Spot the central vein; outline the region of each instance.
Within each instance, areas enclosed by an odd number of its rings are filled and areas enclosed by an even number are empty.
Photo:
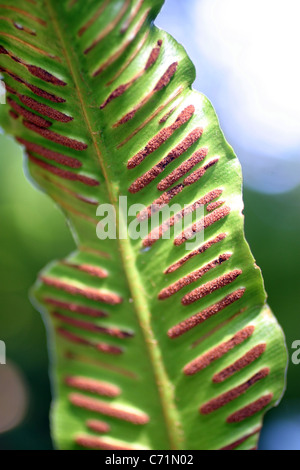
[[[167,374],[164,365],[160,349],[151,326],[151,313],[148,308],[144,293],[143,286],[135,262],[135,254],[128,239],[118,239],[118,245],[124,268],[135,311],[144,339],[153,371],[160,398],[165,421],[166,428],[170,442],[170,449],[183,449],[183,435],[178,411],[175,405],[174,387]],[[110,202],[117,210],[117,206],[118,194],[110,183],[109,171],[105,163],[103,156],[106,150],[102,143],[98,133],[93,131],[85,100],[83,96],[83,91],[81,85],[81,80],[78,71],[79,69],[78,58],[75,53],[71,55],[71,51],[67,46],[67,41],[64,37],[63,33],[63,29],[59,24],[59,20],[56,15],[55,8],[53,8],[51,0],[46,2],[55,30],[60,41],[65,59],[73,78],[85,121],[91,137],[99,163],[105,179]],[[78,69],[72,64],[77,63]],[[118,224],[122,224],[122,221],[118,220]],[[121,217],[121,210],[118,216]]]

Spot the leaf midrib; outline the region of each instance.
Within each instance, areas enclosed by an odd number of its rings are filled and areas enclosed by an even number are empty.
[[[151,313],[147,306],[147,302],[144,296],[143,284],[139,279],[139,274],[134,261],[134,254],[130,243],[128,239],[117,239],[117,242],[121,257],[124,270],[133,302],[133,306],[142,332],[159,393],[166,428],[170,443],[170,449],[176,450],[184,448],[182,427],[179,414],[175,404],[174,387],[169,378],[165,369],[160,349],[151,326]],[[90,117],[84,104],[83,93],[81,86],[81,81],[73,65],[64,35],[55,12],[55,8],[52,7],[51,0],[46,0],[46,4],[60,43],[68,67],[73,79],[80,104],[82,109],[82,113],[91,137],[105,181],[110,202],[115,208],[117,215],[117,231],[120,224],[121,213],[118,211],[117,202],[117,194],[109,182],[110,180],[103,156],[105,149],[97,139],[98,133],[93,131]],[[79,70],[77,55],[73,53],[74,60],[77,64]]]

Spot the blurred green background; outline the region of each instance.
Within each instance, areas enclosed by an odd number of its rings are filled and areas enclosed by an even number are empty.
[[[48,360],[45,330],[41,315],[31,306],[28,296],[28,291],[35,281],[38,272],[52,259],[62,257],[72,251],[74,244],[67,226],[61,213],[47,197],[31,186],[24,176],[22,165],[22,152],[9,137],[0,135],[0,219],[1,223],[0,240],[0,292],[1,298],[0,339],[6,342],[8,365],[0,365],[0,414],[4,423],[0,421],[0,449],[51,449],[48,418],[50,403],[50,387],[48,375]],[[299,277],[300,187],[289,193],[277,195],[260,194],[246,189],[244,194],[245,204],[246,235],[258,264],[262,268],[270,304],[285,332],[290,355],[292,342],[300,337],[299,300]],[[299,383],[300,365],[289,364],[288,385],[284,400],[278,409],[269,413],[261,445],[269,439],[268,429],[272,429],[278,417],[287,419],[299,412]],[[14,371],[10,390],[4,390],[4,372],[8,367]],[[17,388],[24,399],[24,410],[16,410],[21,395],[15,396]]]
[[[62,215],[47,196],[37,191],[25,178],[22,163],[22,151],[10,138],[0,135],[0,219],[1,223],[0,238],[0,293],[1,297],[0,332],[0,339],[6,343],[8,366],[0,366],[0,417],[0,449],[51,449],[48,419],[50,400],[50,387],[48,375],[48,358],[45,329],[41,316],[31,305],[29,299],[29,291],[35,280],[38,272],[52,259],[63,256],[72,251],[74,243]],[[26,409],[22,416],[15,416],[14,408],[16,404],[13,394],[16,386],[22,387],[26,398]],[[16,366],[15,375],[21,375],[20,383],[11,382],[11,390],[3,390],[5,384],[3,378],[4,368]],[[1,428],[13,426],[16,421],[21,421],[17,427],[1,434]],[[3,425],[3,415],[9,415]],[[11,407],[11,414],[7,411]]]

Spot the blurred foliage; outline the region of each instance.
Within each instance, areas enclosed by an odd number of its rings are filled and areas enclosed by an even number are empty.
[[[48,360],[45,329],[41,316],[31,305],[27,294],[35,281],[38,272],[53,258],[62,257],[72,251],[74,244],[68,228],[62,215],[49,198],[32,187],[25,178],[22,168],[22,152],[10,137],[0,136],[0,219],[1,223],[0,236],[0,292],[1,298],[0,311],[0,338],[6,343],[7,359],[16,364],[23,372],[29,391],[30,402],[26,417],[21,426],[0,436],[0,449],[48,449],[52,447],[49,431],[50,386],[48,376]],[[0,366],[0,382],[1,380],[1,368],[6,366]]]
[[[299,272],[300,250],[299,245],[300,223],[300,186],[298,188],[288,193],[276,195],[261,194],[246,190],[244,195],[246,236],[257,262],[263,272],[266,290],[268,294],[268,301],[285,333],[287,345],[291,357],[293,351],[290,347],[294,341],[300,338],[299,306],[300,302],[299,279]],[[300,367],[290,363],[288,373],[287,383],[288,385],[285,399],[299,398],[300,393],[299,384]]]
[[[48,375],[48,359],[45,330],[42,318],[31,305],[27,294],[35,280],[38,272],[50,261],[64,256],[73,250],[74,244],[71,235],[62,215],[46,195],[39,193],[26,181],[22,168],[22,152],[9,137],[0,136],[0,291],[1,298],[0,311],[0,339],[6,342],[7,350],[7,358],[18,366],[24,375],[29,393],[29,408],[24,421],[19,427],[0,436],[0,449],[52,449],[49,430],[50,385]],[[258,264],[262,268],[271,307],[274,311],[286,334],[288,350],[291,354],[291,344],[296,339],[300,339],[299,316],[299,276],[298,272],[300,220],[300,188],[289,193],[269,196],[244,189],[246,235]],[[287,392],[281,408],[286,407],[289,400],[299,401],[299,378],[300,366],[290,364],[288,375],[288,383]],[[267,420],[271,420],[276,410],[268,414]]]

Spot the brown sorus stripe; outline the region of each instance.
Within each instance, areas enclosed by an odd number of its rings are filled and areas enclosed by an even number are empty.
[[[171,108],[159,121],[159,124],[161,124],[165,123],[174,112],[175,112],[176,108],[177,107],[175,107]]]
[[[82,252],[91,254],[95,255],[100,258],[111,259],[112,257],[109,253],[102,251],[98,249],[93,248],[82,245],[79,248]]]
[[[71,361],[78,362],[84,364],[88,364],[93,366],[97,369],[97,373],[99,373],[99,368],[107,370],[111,372],[123,375],[123,376],[134,380],[138,380],[138,376],[133,372],[120,367],[115,366],[111,363],[109,364],[100,360],[89,357],[82,354],[78,354],[68,350],[64,352],[64,358]]]
[[[121,125],[126,123],[135,117],[136,113],[152,98],[155,93],[161,90],[168,85],[171,79],[174,75],[177,69],[178,63],[177,61],[170,66],[152,91],[145,96],[130,112],[125,115],[117,122],[113,126],[113,128],[119,127]]]
[[[0,54],[8,55],[10,58],[16,62],[21,64],[22,65],[23,65],[22,60],[17,57],[12,54],[6,49],[1,45],[0,46]]]
[[[184,162],[157,185],[157,189],[161,191],[167,190],[168,188],[176,182],[183,176],[187,173],[195,166],[199,163],[204,160],[208,153],[208,148],[206,147],[195,152],[189,159]]]
[[[119,12],[113,20],[103,29],[101,31],[97,37],[92,43],[84,52],[84,54],[87,54],[99,44],[103,38],[104,38],[114,29],[121,19],[126,11],[130,3],[130,0],[125,0],[125,1],[122,7]]]
[[[131,24],[134,19],[138,13],[142,6],[144,2],[144,0],[138,0],[134,7],[133,7],[131,12],[130,14],[123,25],[120,31],[123,34],[127,31]]]
[[[273,394],[272,393],[262,396],[262,397],[241,409],[234,413],[230,415],[227,419],[227,423],[237,423],[242,421],[250,417],[259,412],[264,408],[271,402],[273,398]]]
[[[121,96],[129,88],[141,77],[145,70],[141,70],[143,71],[137,73],[131,80],[126,83],[121,85],[114,90],[109,96],[102,104],[99,109],[104,109],[111,101]]]
[[[82,436],[77,436],[75,439],[75,443],[80,446],[89,449],[97,449],[110,451],[115,450],[123,451],[126,450],[137,450],[135,449],[129,445],[124,445],[107,441],[98,437],[81,435]]]
[[[6,89],[6,92],[9,93],[16,95],[18,94],[16,90],[11,87],[7,84],[3,82]]]
[[[170,202],[172,198],[176,196],[178,194],[183,190],[184,186],[182,184],[176,186],[167,192],[157,199],[149,206],[144,210],[140,212],[137,216],[138,220],[142,221],[150,217],[156,212],[155,207],[158,210]]]
[[[178,66],[178,62],[174,62],[169,66],[167,70],[160,79],[157,83],[153,90],[154,92],[159,91],[166,87],[167,86],[174,75],[176,71]]]
[[[99,205],[99,201],[96,200],[82,195],[74,192],[70,190],[64,186],[55,181],[55,182],[52,180],[50,180],[51,184],[59,188],[64,192],[70,195],[87,204],[94,205]]]
[[[220,265],[227,260],[233,255],[227,253],[221,255],[216,259],[209,263],[203,267],[193,272],[182,278],[178,281],[166,288],[161,291],[157,297],[161,300],[166,299],[173,295],[179,291],[186,286],[196,281],[202,277],[208,272],[216,267]]]
[[[157,46],[152,49],[152,50],[145,66],[145,70],[147,70],[155,64],[160,54],[162,44],[162,40],[158,40],[157,42]]]
[[[65,198],[61,197],[56,194],[52,194],[52,198],[66,211],[71,214],[74,214],[75,216],[87,221],[88,222],[94,225],[97,225],[97,220],[92,217],[88,216],[84,210],[81,211],[74,208],[74,206],[65,202]]]
[[[138,54],[144,45],[149,35],[149,31],[146,31],[144,35],[139,43],[136,47],[136,48],[128,59],[124,61],[123,65],[119,68],[118,69],[113,77],[106,85],[106,86],[110,86],[116,79],[120,77],[122,73],[126,70]]]
[[[36,36],[36,32],[35,31],[20,24],[13,21],[13,19],[1,15],[0,18],[1,21],[5,21],[9,23],[14,26],[17,30],[24,32],[33,36]]]
[[[121,85],[113,91],[105,101],[101,104],[100,109],[104,109],[110,102],[119,97],[136,81],[136,78],[131,81]]]
[[[150,9],[147,9],[144,13],[136,25],[129,38],[123,42],[117,51],[115,52],[103,63],[93,72],[93,77],[96,77],[102,73],[118,59],[126,50],[135,39],[142,28],[148,16]],[[144,71],[138,73],[136,77],[137,79]]]
[[[105,292],[89,287],[80,288],[70,284],[64,282],[57,279],[45,276],[41,276],[41,281],[45,283],[45,284],[54,288],[62,290],[73,295],[79,295],[92,300],[109,304],[113,305],[122,303],[122,298],[116,294],[112,293]]]
[[[117,149],[119,149],[127,143],[143,129],[164,109],[181,94],[183,90],[183,86],[179,86],[168,98],[166,102],[165,102],[160,106],[156,108],[154,112],[147,117],[135,130],[124,139],[121,143],[117,145]]]
[[[206,368],[213,362],[223,357],[227,353],[246,340],[253,335],[255,328],[254,326],[247,326],[247,327],[239,331],[228,341],[224,342],[218,346],[212,349],[206,353],[187,364],[184,368],[184,373],[187,375],[193,375],[198,372]]]
[[[52,123],[26,109],[17,103],[12,99],[9,97],[7,97],[7,101],[9,105],[13,108],[15,112],[22,116],[29,121],[40,127],[44,127],[45,128],[50,127]]]
[[[17,140],[20,144],[24,145],[27,151],[36,153],[43,157],[56,162],[62,165],[67,166],[71,168],[78,168],[82,167],[82,163],[77,159],[59,153],[41,146],[35,143],[31,142],[17,136]]]
[[[99,109],[104,109],[110,102],[124,94],[126,90],[132,86],[143,74],[144,72],[144,68],[142,71],[137,73],[131,80],[124,84],[122,84],[113,91],[109,96],[102,104]],[[157,59],[158,55],[157,56],[155,60],[154,59],[150,54],[151,59],[153,62],[149,64],[147,68],[151,67]],[[154,50],[157,49],[160,51],[160,46],[159,48],[155,48]],[[147,63],[147,65],[150,59],[150,57]],[[153,50],[152,53],[151,53],[153,56]]]
[[[0,8],[10,10],[21,15],[22,16],[26,17],[32,20],[43,26],[46,26],[46,21],[37,17],[32,15],[28,12],[19,8],[13,6],[1,5],[0,4]]]
[[[0,46],[0,54],[9,55],[11,54],[1,45]]]
[[[82,26],[78,32],[78,36],[81,37],[85,32],[89,28],[90,28],[101,15],[107,6],[110,2],[110,0],[105,0],[102,4],[96,11],[90,19]]]
[[[95,277],[101,278],[105,278],[109,277],[107,271],[102,268],[93,265],[83,264],[78,264],[72,263],[68,261],[63,261],[62,263],[66,266],[83,272]]]
[[[219,302],[209,307],[187,319],[171,328],[168,332],[168,336],[173,339],[178,337],[190,330],[196,326],[202,323],[211,317],[217,314],[224,309],[230,305],[237,301],[244,295],[245,289],[239,289],[225,297]]]
[[[13,26],[17,29],[33,36],[36,36],[36,32],[33,30],[13,21],[7,18],[4,19],[12,22]],[[30,0],[26,0],[28,1]]]
[[[138,192],[151,183],[158,175],[162,173],[169,164],[173,161],[178,158],[184,153],[193,145],[199,140],[203,132],[203,128],[196,128],[175,148],[165,157],[161,161],[140,177],[130,186],[129,190],[132,194]]]
[[[50,178],[49,179],[49,175],[39,175],[49,183],[55,186],[65,193],[73,197],[74,197],[83,202],[92,205],[99,205],[99,201],[96,200],[82,195],[71,190],[65,186]]]
[[[189,228],[182,232],[182,234],[176,238],[175,237],[174,244],[177,246],[179,246],[191,238],[193,238],[196,233],[206,229],[210,226],[226,217],[230,212],[231,210],[229,206],[225,206],[215,210],[215,211],[210,214],[206,216],[201,220],[193,225]]]
[[[212,203],[207,206],[207,212],[211,212],[213,211],[224,204],[225,204],[225,201],[223,200],[219,201],[217,201]]]
[[[203,177],[208,168],[209,168],[214,165],[218,162],[219,158],[215,158],[209,162],[204,166],[198,169],[192,173],[192,174],[185,178],[184,182],[182,183],[186,186],[191,185],[198,181],[199,179]]]
[[[94,412],[95,412],[129,422],[130,422],[136,425],[143,425],[149,423],[149,417],[145,413],[126,410],[99,400],[75,393],[69,395],[70,402],[74,405]]]
[[[97,333],[105,334],[110,336],[122,339],[130,338],[134,335],[132,333],[127,331],[123,331],[117,328],[104,327],[93,324],[93,323],[71,318],[62,314],[57,312],[53,312],[53,316],[63,322],[70,325],[80,329]]]
[[[28,83],[29,82],[22,81],[23,84],[31,90],[34,94],[47,100],[56,103],[65,103],[66,101],[65,99],[56,95],[46,92],[46,91]]]
[[[150,217],[157,212],[163,207],[170,202],[171,199],[181,192],[184,187],[183,185],[177,185],[157,199],[149,206],[144,210],[141,211],[137,216],[138,220],[142,221]],[[219,196],[212,197],[213,193],[217,194],[219,190],[214,190],[195,203],[189,206],[189,209],[195,210],[196,209],[191,209],[197,205],[201,204],[200,200],[205,200],[211,196],[211,200],[201,203],[205,204],[209,202]],[[186,215],[186,211],[182,210],[180,214]],[[159,230],[160,228],[153,230],[153,232]]]
[[[258,382],[268,376],[270,372],[270,368],[264,368],[254,375],[248,380],[242,384],[215,398],[206,403],[200,407],[200,413],[205,415],[213,412],[228,404],[242,395],[251,387]]]
[[[188,305],[206,296],[211,294],[217,290],[226,286],[233,282],[242,274],[242,270],[236,269],[228,273],[195,289],[191,292],[184,296],[181,301],[183,305]]]
[[[225,320],[220,322],[213,328],[209,330],[206,334],[202,335],[197,339],[190,345],[190,349],[192,349],[196,347],[200,344],[204,342],[209,338],[213,336],[215,333],[219,331],[232,322],[238,317],[240,316],[248,310],[244,307],[237,311],[236,313],[229,317]]]
[[[159,239],[163,236],[163,234],[185,217],[189,214],[195,211],[200,207],[210,202],[214,199],[219,196],[219,190],[213,190],[197,201],[193,204],[189,206],[170,218],[170,219],[159,226],[150,232],[147,238],[143,240],[143,246],[151,246]],[[151,206],[151,216],[159,210],[162,206]]]
[[[86,421],[86,426],[91,430],[97,433],[107,433],[109,432],[111,428],[110,427],[107,423],[104,422],[99,420],[92,419]]]
[[[194,257],[205,252],[214,245],[225,239],[227,235],[224,233],[222,233],[218,235],[218,236],[211,240],[205,243],[200,247],[190,253],[172,265],[164,271],[164,274],[169,274],[174,272],[180,268],[182,266],[188,261]]]
[[[65,123],[69,122],[73,120],[73,117],[71,117],[47,105],[40,103],[37,101],[25,95],[20,94],[19,97],[20,100],[23,104],[37,112],[51,119],[61,122]]]
[[[134,168],[140,164],[145,158],[156,150],[165,142],[170,138],[177,129],[187,122],[193,115],[195,111],[195,108],[192,104],[183,110],[172,125],[166,128],[161,130],[154,138],[150,140],[144,149],[139,152],[133,157],[128,161],[127,167],[130,169]]]
[[[233,450],[240,446],[242,444],[248,439],[253,436],[257,434],[261,431],[261,428],[257,428],[251,433],[250,433],[236,441],[220,449],[220,450],[225,451]]]
[[[256,346],[249,351],[242,357],[235,362],[234,363],[213,376],[213,383],[219,383],[223,382],[230,377],[252,363],[256,360],[265,352],[266,348],[266,343],[263,343]]]
[[[9,113],[12,118],[15,119],[15,120],[19,118],[19,116],[15,111],[11,110],[9,110]]]
[[[64,98],[58,97],[59,96],[47,92],[27,82],[7,69],[0,67],[0,71],[4,73],[7,73],[11,78],[27,87],[28,88],[36,95],[40,97],[44,98],[55,103],[63,103],[66,101]]]
[[[18,63],[27,68],[28,71],[34,76],[48,83],[59,86],[64,86],[67,84],[51,74],[45,70],[39,67],[32,65],[28,64],[12,54],[5,49],[1,45],[0,49],[0,53],[8,55],[13,60]],[[19,41],[25,44],[36,49],[35,47],[23,41]],[[17,29],[25,29],[23,28],[18,28],[16,23],[13,23]],[[43,53],[43,51],[39,50],[37,52]],[[9,37],[14,37],[9,35]],[[49,55],[45,53],[44,54]]]
[[[56,332],[65,339],[73,343],[74,343],[87,346],[93,346],[93,343],[86,339],[74,334],[63,328],[58,328],[57,327]]]
[[[123,353],[122,349],[118,347],[110,345],[106,343],[100,342],[93,342],[63,328],[61,327],[56,329],[57,334],[58,334],[68,341],[77,344],[88,346],[94,348],[99,351],[106,354],[118,355]]]
[[[52,75],[52,74],[41,68],[36,66],[26,64],[25,66],[31,74],[44,81],[52,84],[58,86],[66,86],[65,82]]]
[[[23,121],[24,126],[36,133],[49,140],[77,151],[81,151],[86,150],[88,146],[84,143],[67,137],[56,133],[47,129],[41,128],[27,121]]]
[[[56,176],[69,180],[74,181],[76,181],[89,186],[98,186],[99,182],[91,178],[65,170],[63,170],[47,163],[37,158],[30,154],[29,155],[28,154],[30,162],[31,161],[45,170],[48,171]]]
[[[108,313],[94,308],[88,307],[73,303],[61,301],[57,299],[49,297],[45,297],[47,298],[44,298],[44,302],[54,306],[54,307],[63,309],[72,312],[72,313],[84,315],[95,318],[100,318],[107,317]]]
[[[73,205],[64,203],[64,198],[59,198],[56,194],[52,194],[52,199],[53,197],[54,201],[58,203],[61,207],[63,209],[70,214],[82,219],[93,225],[97,226],[97,222],[94,218],[87,216],[85,212],[74,209]]]
[[[108,383],[93,379],[85,377],[77,376],[69,376],[65,378],[65,383],[70,387],[76,388],[85,391],[103,396],[112,397],[120,396],[121,392],[120,388],[114,385]]]
[[[161,207],[169,203],[173,197],[174,198],[177,195],[183,190],[185,186],[184,182],[175,186],[169,190],[162,194],[162,196],[153,202],[152,206],[150,206],[145,210],[141,212],[138,216],[139,220],[143,220],[151,216],[151,207],[155,205],[156,207],[161,206]],[[205,173],[208,168],[209,168],[216,163],[217,163],[218,159],[215,159],[203,167]],[[202,229],[202,222],[200,222],[198,229]],[[176,240],[175,239],[175,244],[177,244]],[[207,221],[209,220],[208,218]]]

